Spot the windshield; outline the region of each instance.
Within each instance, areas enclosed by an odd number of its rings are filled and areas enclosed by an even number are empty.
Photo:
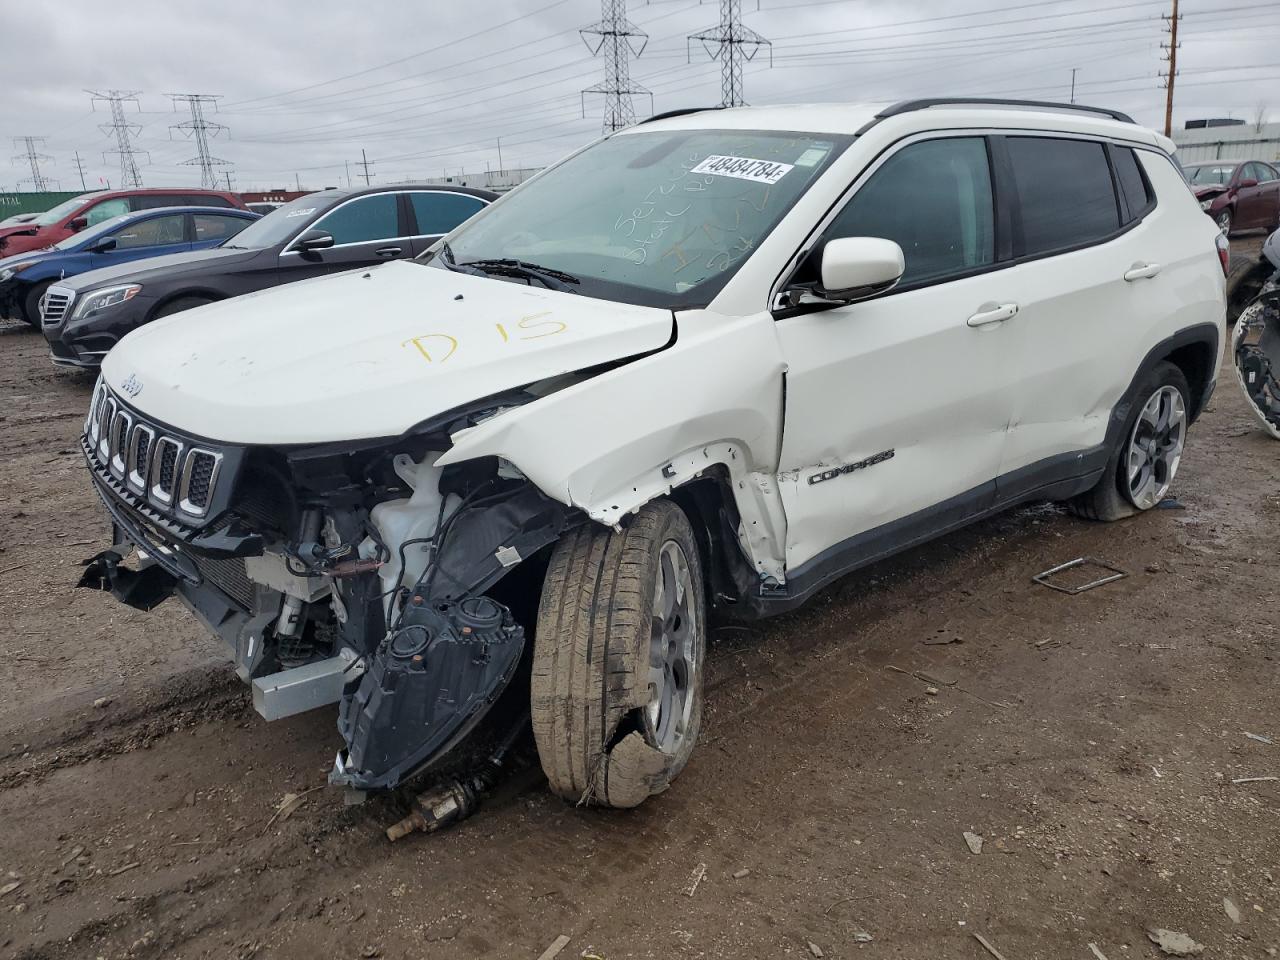
[[[55,224],[91,200],[96,194],[85,194],[66,201],[41,214],[32,222],[40,226],[49,226]]]
[[[600,142],[520,188],[453,234],[447,243],[457,263],[513,258],[569,274],[581,281],[580,293],[650,306],[689,306],[708,303],[811,183],[851,141],[852,137],[783,132],[701,130],[622,134]]]
[[[127,214],[109,219],[73,235],[53,245],[52,249],[63,250],[63,251],[75,249],[100,237],[112,232],[130,220],[132,216]]]
[[[324,198],[313,195],[297,199],[282,206],[249,224],[246,228],[232,238],[234,242],[222,244],[224,248],[248,249],[266,249],[282,243],[291,238],[303,224],[310,221],[314,214],[331,206],[335,198]]]
[[[1189,182],[1196,185],[1224,185],[1228,183],[1236,165],[1206,164],[1185,167]]]

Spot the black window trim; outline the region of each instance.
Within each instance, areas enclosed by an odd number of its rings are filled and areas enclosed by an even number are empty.
[[[916,143],[939,139],[984,137],[987,142],[995,210],[995,262],[962,272],[895,287],[870,299],[878,300],[944,283],[949,283],[1050,257],[1055,257],[1111,242],[1137,227],[1159,205],[1159,198],[1136,152],[1145,151],[1172,159],[1156,146],[1116,137],[1051,130],[974,127],[970,128],[940,128],[909,133],[887,144],[851,177],[851,181],[816,222],[800,245],[785,262],[770,288],[767,307],[775,321],[832,308],[830,304],[779,305],[781,295],[839,213],[881,165],[882,158]],[[1066,247],[1029,255],[1015,256],[1012,251],[1022,247],[1022,228],[1010,160],[1003,141],[1013,136],[1081,140],[1133,150],[1151,199],[1142,213],[1109,234]],[[1118,203],[1120,195],[1113,172],[1113,191]]]

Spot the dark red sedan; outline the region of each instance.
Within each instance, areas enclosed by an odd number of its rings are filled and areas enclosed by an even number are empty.
[[[1202,209],[1213,218],[1226,236],[1236,230],[1257,229],[1273,230],[1280,227],[1280,172],[1275,165],[1261,161],[1218,160],[1210,162],[1186,164],[1183,169]]]

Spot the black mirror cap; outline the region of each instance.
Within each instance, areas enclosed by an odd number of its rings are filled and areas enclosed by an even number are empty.
[[[301,251],[309,251],[325,249],[334,246],[334,239],[331,234],[326,231],[312,228],[306,231],[294,242],[294,249]]]
[[[117,240],[113,237],[106,237],[96,242],[89,248],[89,252],[94,253],[104,253],[116,249],[117,245]]]

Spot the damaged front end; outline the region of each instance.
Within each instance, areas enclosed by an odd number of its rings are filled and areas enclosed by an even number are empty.
[[[533,397],[517,391],[432,420],[393,440],[290,448],[230,446],[188,436],[147,418],[99,381],[82,443],[95,488],[113,519],[113,546],[87,562],[81,586],[107,590],[129,605],[149,610],[174,593],[226,644],[241,678],[252,684],[254,706],[268,721],[337,702],[343,746],[330,781],[360,790],[387,789],[434,765],[467,739],[488,716],[505,731],[522,722],[527,701],[507,718],[492,710],[525,662],[526,624],[531,624],[544,552],[580,515],[546,496],[510,465],[493,457],[437,468],[452,433]]]
[[[1268,262],[1277,270],[1263,285],[1259,294],[1241,311],[1232,334],[1233,357],[1238,380],[1250,405],[1258,419],[1272,436],[1280,440],[1280,381],[1277,377],[1277,370],[1280,366],[1280,230],[1268,237],[1263,252],[1264,264]]]

